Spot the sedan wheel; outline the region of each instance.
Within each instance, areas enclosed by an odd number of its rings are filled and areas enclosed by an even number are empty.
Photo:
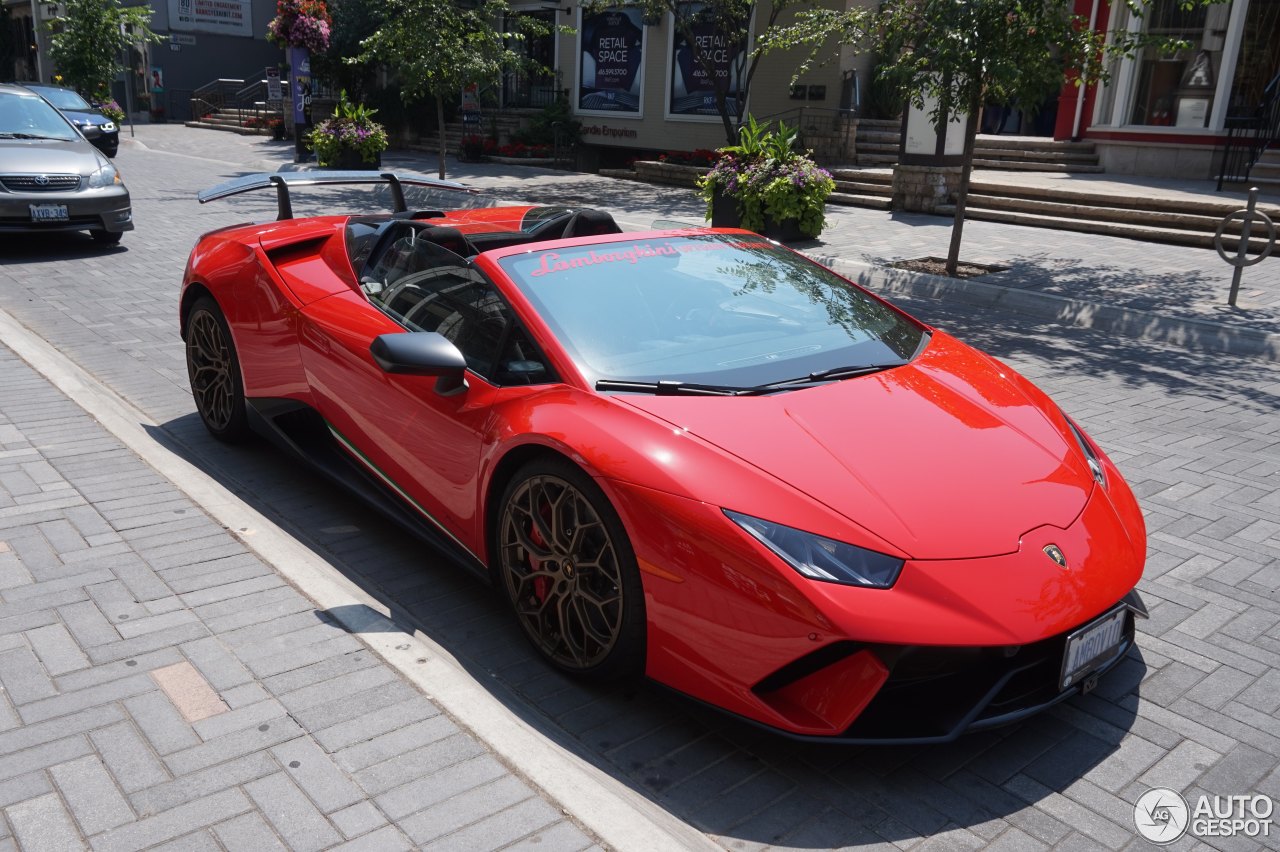
[[[566,463],[538,460],[521,469],[505,492],[498,533],[498,562],[506,592],[524,631],[542,655],[561,670],[602,680],[640,673],[644,664],[644,615],[642,591],[634,555],[621,523],[607,499],[587,474]]]
[[[242,381],[238,360],[229,329],[220,309],[212,298],[202,297],[193,305],[187,322],[186,351],[189,380],[197,409],[208,431],[216,438],[230,442],[241,440],[249,434]]]

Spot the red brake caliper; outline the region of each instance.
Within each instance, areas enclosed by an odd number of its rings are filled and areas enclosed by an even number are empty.
[[[539,604],[545,601],[549,590],[550,583],[548,578],[544,576],[538,576],[533,579],[533,592]],[[546,544],[540,533],[537,525],[531,522],[530,539],[536,545],[542,548]],[[543,567],[535,561],[530,554],[530,566],[532,570],[539,570]]]

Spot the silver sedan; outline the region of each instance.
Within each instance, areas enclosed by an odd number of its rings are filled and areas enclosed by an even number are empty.
[[[124,232],[133,229],[130,195],[116,167],[52,106],[33,92],[17,86],[0,84],[0,233],[88,230],[95,240],[109,244],[118,242]]]

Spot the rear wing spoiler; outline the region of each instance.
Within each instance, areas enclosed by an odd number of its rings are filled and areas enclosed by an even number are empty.
[[[291,186],[385,184],[390,186],[395,214],[406,212],[407,208],[403,185],[430,187],[474,196],[478,191],[452,181],[440,180],[416,173],[364,171],[304,171],[249,174],[199,192],[196,197],[201,204],[238,194],[273,187],[277,190],[278,220],[293,219],[293,213],[289,191]]]

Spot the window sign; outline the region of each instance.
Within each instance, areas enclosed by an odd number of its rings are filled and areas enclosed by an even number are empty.
[[[725,91],[729,114],[735,114],[743,95],[740,84],[748,49],[746,38],[735,39],[719,29],[713,21],[697,21],[697,15],[705,7],[699,3],[682,4],[682,15],[692,15],[694,22],[690,28],[691,39],[673,25],[668,112],[674,116],[702,116],[719,117],[716,101],[717,84]]]
[[[583,14],[580,28],[578,112],[640,116],[643,84],[643,49],[644,31],[641,9],[631,8],[610,8]]]

